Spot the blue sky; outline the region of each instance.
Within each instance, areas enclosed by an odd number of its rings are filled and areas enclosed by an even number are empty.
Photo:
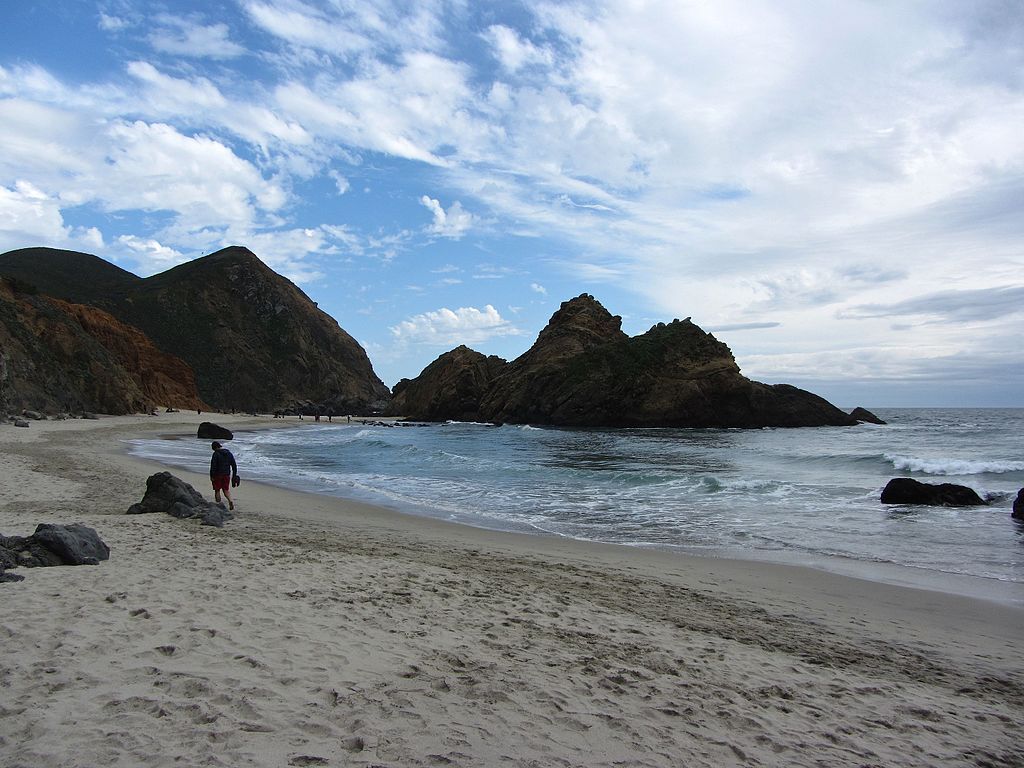
[[[84,250],[145,276],[234,243],[244,245],[298,284],[365,347],[378,374],[391,386],[459,343],[510,359],[525,351],[561,301],[591,292],[636,335],[658,322],[686,316],[730,345],[744,374],[761,381],[796,383],[843,405],[1024,405],[1024,8],[1018,2],[857,2],[626,0],[555,2],[228,0],[201,2],[0,2],[0,251],[37,244]]]

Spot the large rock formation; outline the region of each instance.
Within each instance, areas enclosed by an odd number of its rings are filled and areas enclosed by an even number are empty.
[[[151,404],[182,409],[209,409],[199,395],[193,370],[180,357],[159,350],[148,337],[136,328],[121,322],[108,313],[98,308],[54,299],[53,303],[75,319],[86,333],[99,342],[128,373]]]
[[[494,362],[485,369],[479,367],[483,356],[468,350],[443,355],[417,378],[400,386],[391,410],[415,419],[451,418],[457,410],[459,418],[486,421],[574,426],[611,426],[740,427],[849,425],[854,423],[850,416],[816,395],[787,385],[765,385],[742,376],[729,348],[688,320],[656,325],[645,334],[630,338],[621,329],[621,318],[612,315],[590,295],[585,294],[562,304],[531,348],[517,360],[500,367]],[[458,408],[439,408],[438,403],[450,405],[453,399],[442,393],[460,391],[467,394],[484,389],[477,408],[472,410],[469,397],[458,398]],[[473,386],[459,386],[457,381],[472,378]]]
[[[28,249],[0,255],[0,272],[34,284],[41,292],[103,309],[121,321],[142,331],[160,349],[183,359],[193,370],[200,397],[215,408],[270,411],[297,401],[313,401],[334,412],[365,413],[383,406],[391,393],[375,374],[363,348],[291,282],[275,273],[246,248],[231,247],[143,280],[90,255],[44,248]],[[86,275],[84,280],[73,279],[76,271]]]
[[[0,280],[0,391],[4,409],[19,413],[26,408],[60,411],[94,410],[115,414],[147,411],[153,403],[132,376],[103,344],[84,330],[81,324],[58,303],[23,290],[12,280]]]
[[[395,385],[389,412],[395,414],[417,414],[417,418],[429,421],[474,421],[478,415],[480,402],[495,378],[506,367],[506,361],[496,356],[486,356],[465,346],[459,347],[442,355],[427,367],[415,380],[403,379]]]

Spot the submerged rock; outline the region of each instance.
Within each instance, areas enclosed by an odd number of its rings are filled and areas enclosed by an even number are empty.
[[[982,506],[988,504],[974,490],[968,487],[950,483],[936,484],[922,483],[912,478],[894,478],[888,482],[881,494],[881,502],[887,504],[908,504],[942,506]]]

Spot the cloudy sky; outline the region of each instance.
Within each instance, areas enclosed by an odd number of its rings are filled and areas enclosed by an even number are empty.
[[[1024,6],[1017,0],[835,0],[579,0],[575,2],[440,0],[223,0],[183,2],[51,0],[45,3],[0,2],[0,251],[38,244],[97,254],[145,277],[230,244],[245,245],[292,280],[364,345],[379,375],[391,386],[459,343],[510,359],[524,352],[562,300],[592,293],[636,335],[658,322],[686,316],[730,345],[744,373],[760,381],[797,383],[843,405],[1024,405]]]

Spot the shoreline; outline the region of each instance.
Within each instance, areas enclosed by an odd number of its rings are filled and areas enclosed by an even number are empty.
[[[125,453],[122,441],[148,433],[194,430],[201,418],[189,413],[33,424],[29,430],[0,428],[0,533],[27,535],[37,522],[82,522],[98,530],[113,553],[98,567],[18,569],[26,581],[1,585],[5,654],[0,673],[7,686],[0,751],[4,764],[52,766],[127,760],[137,765],[213,762],[236,765],[612,765],[804,765],[1024,763],[1020,724],[1024,710],[1024,609],[999,602],[892,585],[794,566],[719,558],[476,528],[324,495],[289,490],[244,479],[236,494],[237,518],[218,530],[161,515],[124,516],[160,465]],[[278,420],[209,415],[227,428],[295,426]],[[175,469],[174,473],[211,498],[206,476]]]
[[[480,521],[432,513],[427,505],[404,504],[373,498],[372,492],[351,495],[245,479],[285,491],[337,499],[343,503],[356,503],[391,513],[423,520],[429,520],[501,534],[513,534],[578,542],[583,546],[610,546],[638,552],[661,552],[670,556],[756,563],[803,569],[876,583],[913,589],[946,593],[1024,608],[1024,584],[998,578],[925,568],[887,561],[865,560],[826,553],[732,548],[725,546],[698,546],[612,542],[564,536],[540,528],[524,525],[516,527],[487,519]],[[299,429],[315,426],[312,420],[304,421],[274,419],[270,422],[238,430],[255,433],[269,429]],[[195,439],[194,434],[178,430],[156,435],[160,439]],[[391,418],[356,417],[351,424],[372,424],[395,420]],[[155,466],[164,466],[156,459],[129,454],[126,446],[125,453]],[[189,468],[173,463],[175,471],[187,472]],[[240,418],[243,422],[250,417],[222,416],[222,418]],[[201,479],[195,487],[200,488],[206,481]],[[328,422],[319,422],[316,426],[327,426]],[[333,426],[348,426],[340,421]]]

